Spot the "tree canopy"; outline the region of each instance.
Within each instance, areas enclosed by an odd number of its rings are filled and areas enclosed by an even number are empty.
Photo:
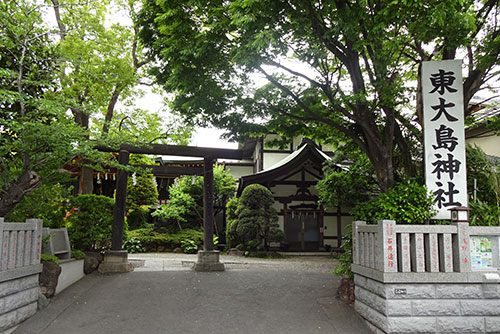
[[[399,172],[411,175],[415,173],[415,161],[421,160],[421,150],[413,148],[420,142],[421,101],[418,75],[421,61],[464,58],[464,99],[467,106],[475,94],[498,76],[499,53],[500,49],[499,4],[497,0],[438,0],[399,2],[392,1],[304,0],[275,1],[265,0],[202,1],[198,0],[170,1],[143,0],[143,5],[137,18],[141,38],[155,62],[152,72],[166,91],[173,93],[172,107],[191,120],[202,124],[212,123],[221,128],[229,129],[229,136],[254,135],[273,131],[285,136],[303,135],[324,142],[353,142],[366,154],[373,166],[380,187],[384,192],[393,186]]]

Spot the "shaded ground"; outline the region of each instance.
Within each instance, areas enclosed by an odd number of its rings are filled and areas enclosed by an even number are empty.
[[[336,262],[328,258],[313,257],[278,260],[251,259],[224,256],[220,259],[226,263],[227,271],[218,273],[202,273],[191,271],[189,266],[197,257],[180,254],[145,254],[131,256],[131,258],[146,260],[145,267],[137,269],[131,273],[105,276],[97,274],[90,275],[54,298],[49,306],[18,327],[16,334],[42,333],[46,334],[115,333],[179,334],[198,333],[277,333],[297,334],[320,333],[370,333],[354,310],[335,297],[339,279],[330,273]]]

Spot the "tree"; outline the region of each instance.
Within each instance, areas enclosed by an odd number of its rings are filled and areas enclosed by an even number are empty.
[[[0,199],[0,217],[6,216],[23,197],[35,189],[43,182],[48,182],[63,178],[60,168],[76,154],[89,152],[89,144],[82,140],[85,133],[66,116],[62,101],[56,97],[57,78],[53,74],[58,71],[57,59],[59,55],[51,38],[50,32],[43,24],[39,6],[29,1],[1,0],[0,5],[0,25],[2,33],[0,37]]]
[[[283,232],[279,229],[277,212],[272,206],[274,203],[274,198],[270,190],[263,186],[258,184],[253,184],[246,187],[243,191],[238,201],[230,201],[228,204],[229,217],[228,221],[227,236],[231,245],[237,245],[243,249],[254,250],[261,246],[268,250],[270,242],[279,242],[283,240]],[[237,204],[236,211],[233,207]]]
[[[477,92],[498,76],[497,68],[500,49],[499,3],[495,0],[477,1],[438,0],[401,2],[393,1],[302,0],[276,1],[269,0],[197,1],[165,1],[145,0],[136,21],[141,28],[140,37],[157,65],[152,70],[159,84],[175,95],[171,106],[191,120],[202,123],[209,122],[232,131],[233,136],[274,131],[287,137],[301,134],[322,141],[353,141],[367,156],[373,166],[380,190],[386,191],[393,186],[398,172],[414,175],[416,157],[411,155],[413,143],[420,140],[421,130],[405,112],[419,87],[418,73],[421,62],[427,60],[453,59],[458,54],[466,54],[466,74],[464,82],[464,100],[466,107]],[[421,116],[421,98],[417,91],[416,114]],[[257,88],[250,86],[251,81],[264,80],[268,83]],[[407,81],[416,82],[413,87],[407,85]]]
[[[204,183],[203,176],[182,176],[175,181],[177,182],[169,187],[169,200],[167,205],[158,210],[153,214],[161,221],[169,225],[181,228],[186,227],[199,227],[203,226],[203,205]],[[235,195],[236,189],[236,184],[235,180],[229,172],[222,166],[216,165],[213,170],[214,180],[214,216],[217,216],[225,207],[227,202]],[[216,230],[216,235],[220,232]]]
[[[67,106],[73,116],[76,123],[84,129],[90,130],[89,137],[95,140],[104,140],[118,142],[135,142],[139,139],[144,143],[160,140],[166,143],[184,144],[191,136],[192,128],[185,126],[173,117],[164,119],[159,115],[137,107],[135,100],[144,94],[139,85],[150,85],[142,68],[148,63],[142,55],[142,48],[137,39],[136,30],[131,24],[116,22],[108,24],[113,9],[118,9],[118,15],[123,16],[123,22],[135,16],[134,1],[99,1],[83,2],[76,0],[51,0],[52,6],[58,29],[59,41],[58,48],[63,60],[59,74],[61,85],[61,92],[68,102]],[[82,193],[87,194],[93,192],[93,166],[82,165]],[[88,164],[92,161],[84,161]]]

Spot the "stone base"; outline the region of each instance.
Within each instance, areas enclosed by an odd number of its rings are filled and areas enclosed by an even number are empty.
[[[219,257],[220,253],[219,251],[198,251],[198,258],[197,262],[193,265],[193,270],[201,272],[225,271],[224,264],[219,261]]]
[[[489,280],[485,278],[483,282],[455,282],[451,283],[441,282],[415,283],[383,283],[355,273],[354,279],[355,285],[355,309],[369,324],[371,329],[376,333],[494,333],[500,333],[500,284],[494,280]]]
[[[133,267],[128,261],[128,255],[127,251],[121,250],[123,251],[107,251],[104,255],[104,261],[99,265],[98,270],[101,274],[118,273],[123,273],[133,271]]]

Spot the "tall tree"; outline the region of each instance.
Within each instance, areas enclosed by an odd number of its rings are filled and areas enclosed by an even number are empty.
[[[143,94],[140,84],[149,84],[142,67],[147,64],[142,55],[142,49],[138,42],[135,29],[130,20],[135,14],[134,1],[99,1],[83,2],[76,0],[51,0],[53,10],[59,33],[59,48],[63,59],[60,77],[62,92],[70,103],[68,107],[73,115],[75,122],[83,128],[91,130],[90,135],[93,139],[113,139],[117,141],[142,141],[149,142],[155,139],[161,139],[179,143],[190,137],[190,128],[180,125],[178,121],[169,124],[158,115],[149,113],[143,108],[137,108],[135,100]],[[82,193],[93,193],[93,167],[82,166]],[[124,23],[115,20],[110,22],[113,14],[121,16]],[[116,110],[121,101],[121,110]]]
[[[467,74],[464,81],[464,96],[466,104],[490,80],[497,78],[500,48],[499,3],[495,0],[480,1],[438,0],[399,2],[392,1],[302,0],[164,1],[144,0],[137,22],[141,29],[140,36],[157,65],[152,71],[164,89],[175,94],[171,105],[189,119],[201,123],[210,122],[220,127],[230,129],[233,135],[250,134],[272,131],[288,136],[301,134],[324,141],[340,140],[354,142],[368,157],[374,169],[380,189],[385,191],[394,185],[397,169],[409,174],[415,173],[412,145],[420,136],[420,128],[406,112],[419,86],[417,78],[419,65],[424,60],[453,58],[464,53]],[[419,98],[414,110],[419,111]]]
[[[43,24],[39,6],[28,0],[0,0],[0,7],[0,104],[0,217],[6,216],[19,201],[43,182],[60,176],[59,170],[65,162],[69,161],[75,152],[85,153],[88,148],[86,143],[81,141],[84,135],[83,131],[67,118],[62,101],[55,97],[54,91],[57,86],[57,79],[53,74],[58,71],[58,55],[49,32]]]

